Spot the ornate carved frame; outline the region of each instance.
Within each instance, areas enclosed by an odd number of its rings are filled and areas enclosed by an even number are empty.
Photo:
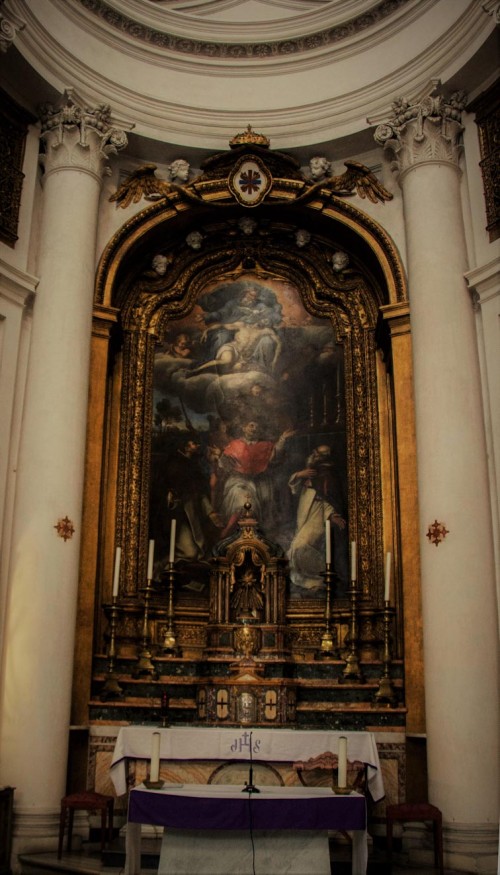
[[[381,603],[384,549],[391,549],[396,558],[396,601],[401,606],[406,596],[414,624],[410,639],[405,631],[404,648],[416,651],[419,668],[415,676],[415,728],[423,724],[421,664],[419,567],[415,554],[416,484],[412,443],[398,443],[398,434],[412,433],[411,360],[406,287],[402,267],[394,245],[380,225],[349,202],[317,184],[311,198],[304,200],[304,179],[300,173],[280,174],[280,155],[269,152],[269,164],[274,180],[265,201],[251,211],[262,232],[257,236],[238,233],[238,220],[248,212],[234,201],[227,183],[227,171],[238,156],[222,155],[221,168],[211,167],[188,192],[177,188],[128,220],[107,246],[99,266],[96,289],[94,354],[89,423],[85,516],[80,607],[89,616],[96,615],[95,641],[102,641],[101,614],[95,606],[110,599],[114,544],[124,546],[121,591],[125,603],[134,603],[145,576],[147,557],[152,373],[155,344],[171,320],[187,315],[204,288],[221,277],[236,277],[249,270],[264,278],[288,277],[300,291],[306,310],[314,316],[329,316],[344,350],[348,446],[349,524],[359,543],[361,592],[367,603]],[[90,677],[93,644],[77,642],[76,666]],[[330,258],[337,248],[349,253],[351,271],[334,273]],[[154,254],[165,253],[169,268],[163,277],[146,274]],[[321,605],[295,605],[297,619],[321,615]],[[197,251],[185,245],[186,235],[193,230],[202,231],[204,245]],[[84,683],[75,692],[75,719],[88,700]],[[308,229],[312,238],[307,246],[298,248],[293,238],[298,229]],[[398,471],[407,478],[401,491]]]

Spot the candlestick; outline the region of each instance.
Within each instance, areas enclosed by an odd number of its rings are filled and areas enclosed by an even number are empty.
[[[329,565],[331,564],[331,528],[330,519],[326,519],[325,524],[326,550],[326,564]]]
[[[171,524],[170,542],[169,559],[169,564],[173,564],[174,560],[175,552],[176,523],[176,519],[172,519]]]
[[[387,603],[390,599],[390,586],[391,564],[391,553],[387,551],[386,555],[385,570],[385,588],[384,599]]]
[[[121,558],[121,547],[117,547],[116,549],[114,571],[113,586],[112,593],[114,599],[118,596],[119,579]]]
[[[150,540],[149,543],[148,564],[147,577],[148,580],[152,580],[153,576],[154,548],[155,544],[154,540]]]
[[[331,563],[327,562],[325,572],[321,573],[325,580],[326,597],[325,602],[325,624],[324,631],[321,638],[321,643],[319,651],[315,655],[315,659],[332,658],[338,657],[337,638],[337,631],[334,625],[331,630],[331,610],[332,590],[335,586],[337,579],[335,572],[332,569]]]
[[[357,557],[356,542],[352,540],[351,545],[351,582],[355,582],[357,578],[357,567],[356,563],[357,561]]]
[[[119,683],[115,670],[116,644],[116,633],[117,617],[119,610],[116,596],[114,596],[112,604],[110,608],[110,636],[108,652],[108,668],[106,680],[100,695],[102,701],[114,700],[122,698],[123,692],[122,688]]]
[[[375,697],[376,702],[380,704],[387,704],[393,706],[397,705],[397,698],[391,677],[391,665],[392,661],[391,646],[391,627],[395,610],[389,604],[389,600],[386,599],[383,613],[384,635],[383,658],[383,670]]]
[[[338,785],[339,789],[345,788],[347,784],[347,737],[343,736],[340,736],[338,746]]]
[[[168,597],[167,620],[167,627],[164,635],[163,650],[166,655],[176,656],[178,650],[174,628],[174,582],[176,573],[174,569],[174,564],[170,561],[168,569]]]
[[[161,717],[162,725],[165,729],[168,725],[168,698],[166,690],[163,690],[161,698]]]

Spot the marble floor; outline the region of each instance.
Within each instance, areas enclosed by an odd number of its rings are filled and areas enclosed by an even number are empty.
[[[111,865],[112,859],[106,863],[102,862],[99,849],[94,846],[84,846],[78,851],[64,852],[60,861],[55,853],[25,854],[22,859],[22,875],[49,875],[49,873],[73,873],[73,875],[123,875],[123,865],[116,860],[117,865]],[[432,875],[438,871],[434,868],[408,867],[402,855],[395,854],[392,869],[388,864],[383,851],[373,848],[370,856],[367,875]],[[342,847],[338,848],[332,847],[332,875],[350,875],[351,867],[346,852]],[[144,862],[148,865],[148,850],[151,854],[148,867],[142,866],[141,875],[152,875],[156,872],[154,855],[159,846],[152,841],[148,847],[142,847],[146,852]],[[453,870],[445,869],[445,875],[460,875]],[[256,873],[256,875],[271,875],[271,873]]]

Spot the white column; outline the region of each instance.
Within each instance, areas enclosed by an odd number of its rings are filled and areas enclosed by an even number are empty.
[[[37,272],[40,278],[34,312],[16,490],[3,657],[0,711],[1,784],[15,785],[17,850],[40,845],[39,833],[56,835],[56,813],[65,790],[80,542],[90,342],[94,279],[95,243],[101,180],[110,153],[127,144],[126,135],[110,126],[109,107],[85,108],[72,92],[66,92],[61,108],[46,107],[42,120],[42,139],[46,142],[44,187]]]
[[[489,871],[498,829],[498,636],[491,513],[479,363],[473,309],[464,276],[468,264],[460,198],[459,150],[463,96],[456,95],[448,101],[432,95],[414,106],[403,100],[394,105],[394,117],[376,130],[376,141],[393,151],[403,194],[408,255],[408,271],[414,362],[422,586],[429,799],[442,810],[447,830],[447,864],[463,868],[472,863],[475,872]],[[436,519],[449,533],[436,545],[426,535]]]

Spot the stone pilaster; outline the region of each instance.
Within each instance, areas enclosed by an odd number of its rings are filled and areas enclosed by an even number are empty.
[[[96,232],[101,184],[109,156],[127,144],[126,135],[111,124],[109,107],[87,108],[72,91],[66,92],[60,107],[44,107],[41,118],[45,173],[37,273],[40,278],[34,311],[24,414],[20,444],[12,538],[0,709],[1,783],[17,786],[15,799],[23,829],[13,838],[17,851],[38,845],[39,835],[33,824],[38,816],[53,819],[53,843],[56,839],[58,805],[65,790],[79,561]],[[30,812],[27,821],[21,813]]]
[[[498,637],[492,528],[479,363],[473,309],[464,276],[467,269],[467,254],[460,195],[461,114],[466,98],[459,92],[448,100],[434,93],[415,103],[400,99],[393,106],[393,117],[377,128],[374,139],[390,153],[403,192],[414,361],[424,652],[429,799],[442,810],[445,823],[455,826],[447,831],[446,864],[455,868],[471,866],[478,872],[490,871],[491,857],[474,853],[477,830],[491,832],[491,849],[498,831]],[[454,841],[460,824],[461,841]]]

